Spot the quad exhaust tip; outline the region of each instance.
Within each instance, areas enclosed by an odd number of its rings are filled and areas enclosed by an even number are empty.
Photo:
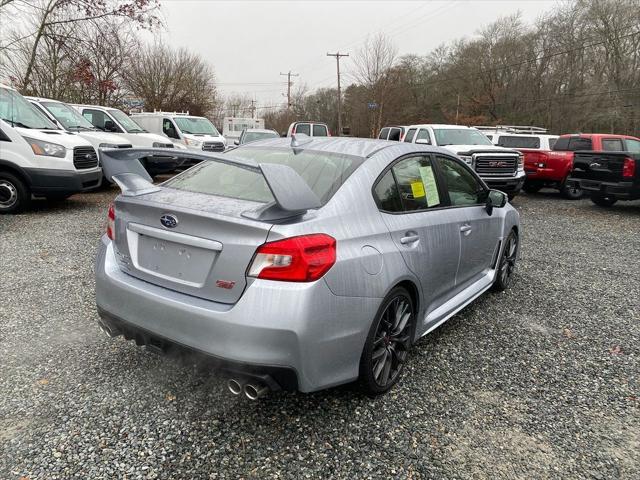
[[[244,393],[247,398],[253,401],[257,400],[262,397],[269,393],[269,387],[265,385],[261,384],[257,384],[247,383],[244,387]]]

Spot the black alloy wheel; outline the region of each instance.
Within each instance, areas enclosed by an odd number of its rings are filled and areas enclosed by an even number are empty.
[[[494,285],[494,289],[498,291],[504,291],[509,285],[515,270],[518,250],[518,236],[514,229],[512,230],[506,239],[505,243],[496,274],[497,276]]]

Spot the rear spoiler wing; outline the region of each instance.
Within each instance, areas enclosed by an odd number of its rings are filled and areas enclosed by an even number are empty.
[[[308,210],[320,208],[322,204],[317,196],[295,170],[286,165],[263,163],[242,159],[236,159],[231,155],[214,155],[190,151],[161,148],[131,148],[127,149],[100,149],[103,174],[108,180],[116,183],[121,188],[123,196],[136,196],[159,191],[160,187],[153,184],[151,178],[140,162],[142,158],[153,156],[168,156],[180,159],[189,160],[215,161],[232,165],[262,174],[275,200],[275,204],[270,204],[254,212],[249,212],[247,216],[258,219],[265,220],[303,214]]]

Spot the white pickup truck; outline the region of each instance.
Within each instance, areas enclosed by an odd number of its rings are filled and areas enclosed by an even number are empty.
[[[475,128],[457,125],[435,124],[423,124],[408,126],[403,142],[441,146],[454,153],[471,166],[490,188],[504,191],[511,200],[520,192],[526,178],[523,155],[516,150],[494,145],[485,134]]]

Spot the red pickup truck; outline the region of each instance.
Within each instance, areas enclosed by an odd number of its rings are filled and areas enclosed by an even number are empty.
[[[571,199],[582,198],[583,192],[578,182],[568,180],[573,168],[574,152],[579,151],[592,151],[603,152],[624,150],[623,144],[625,140],[635,138],[623,135],[605,134],[568,134],[558,137],[551,151],[539,151],[529,155],[525,155],[525,170],[527,177],[524,187],[525,191],[530,193],[538,191],[543,187],[552,187],[559,188],[565,197]]]

